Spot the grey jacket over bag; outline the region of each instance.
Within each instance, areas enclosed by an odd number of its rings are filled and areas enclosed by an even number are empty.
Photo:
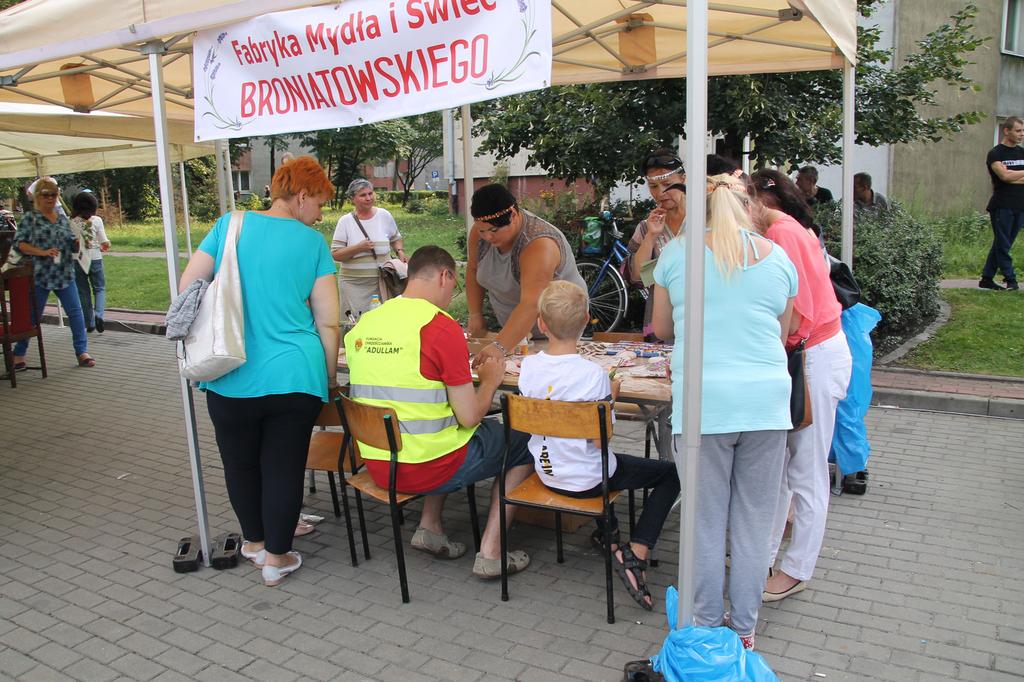
[[[190,284],[170,305],[165,319],[167,339],[176,341],[185,339],[198,312],[202,297],[211,282],[205,280],[197,279]]]

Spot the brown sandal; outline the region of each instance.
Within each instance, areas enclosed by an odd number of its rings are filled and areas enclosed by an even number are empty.
[[[83,355],[79,355],[77,360],[80,367],[92,367],[96,364],[94,359],[86,354],[81,354]]]

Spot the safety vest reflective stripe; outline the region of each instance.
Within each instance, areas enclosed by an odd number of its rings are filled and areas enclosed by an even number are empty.
[[[398,401],[409,403],[448,404],[447,390],[443,389],[413,388],[368,385],[350,385],[350,394],[353,399],[384,400]]]
[[[400,423],[400,429],[402,433],[416,435],[420,435],[436,433],[440,432],[447,428],[458,424],[457,420],[454,416],[441,419],[408,421],[404,421]]]

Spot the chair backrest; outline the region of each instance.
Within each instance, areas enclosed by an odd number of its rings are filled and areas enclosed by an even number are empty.
[[[591,339],[596,342],[644,342],[644,337],[642,333],[613,332],[594,332]]]
[[[612,407],[610,403],[602,401],[586,402],[570,402],[529,398],[505,393],[502,397],[503,410],[506,424],[512,429],[527,433],[551,437],[567,438],[602,439],[602,419],[604,422],[604,435],[610,439],[612,434]]]
[[[315,426],[324,428],[329,427],[338,427],[342,426],[342,421],[340,411],[340,399],[346,388],[336,387],[329,390],[328,402],[324,404],[315,422]]]
[[[13,336],[33,332],[38,325],[32,314],[33,278],[33,267],[31,262],[24,265],[11,269],[1,274],[0,295],[4,300],[2,304],[3,325],[7,334]]]
[[[402,443],[399,420],[394,409],[389,407],[381,407],[358,403],[347,397],[341,395],[340,399],[347,433],[351,435],[355,440],[375,448],[386,450],[392,449],[388,437],[389,425],[394,437],[396,452],[402,450]]]

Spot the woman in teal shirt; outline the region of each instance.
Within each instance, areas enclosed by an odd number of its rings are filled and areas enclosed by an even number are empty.
[[[225,485],[245,538],[241,553],[262,569],[264,584],[274,586],[301,565],[301,556],[290,549],[302,502],[302,481],[312,428],[331,387],[335,386],[339,338],[339,307],[334,262],[322,235],[309,227],[322,218],[322,208],[335,190],[318,163],[310,157],[301,157],[281,166],[272,178],[270,210],[246,213],[237,247],[244,311],[246,363],[216,380],[201,383],[224,466]],[[195,252],[180,280],[180,291],[197,279],[211,279],[220,265],[231,215],[222,216]]]
[[[790,420],[789,405],[790,381],[783,341],[797,288],[797,272],[783,250],[750,230],[753,205],[741,182],[730,175],[717,175],[708,179],[708,210],[705,248],[704,334],[701,436],[696,526],[695,619],[697,626],[723,626],[725,615],[723,597],[727,525],[731,554],[729,590],[732,626],[748,649],[752,647],[770,547],[772,519],[777,499]],[[661,339],[675,339],[672,358],[673,424],[677,451],[681,451],[683,366],[683,324],[685,285],[685,248],[681,237],[666,245],[655,269],[653,331]]]

